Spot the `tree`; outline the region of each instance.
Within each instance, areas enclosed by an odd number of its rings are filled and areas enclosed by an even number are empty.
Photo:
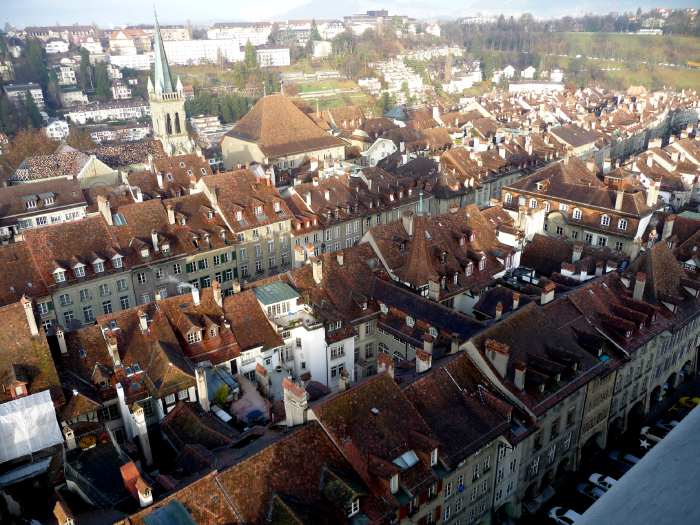
[[[57,147],[57,143],[49,138],[42,130],[21,130],[11,141],[0,157],[0,169],[4,171],[8,175],[14,172],[24,159],[31,156],[40,155],[45,155],[53,153]]]
[[[92,79],[91,75],[92,69],[89,58],[89,52],[84,48],[80,48],[80,72],[79,70],[80,77],[80,85],[84,92],[93,89]]]
[[[250,69],[253,69],[257,67],[257,56],[255,48],[249,40],[245,45],[244,60],[245,66]]]
[[[317,27],[315,20],[312,20],[312,24],[311,27],[309,40],[315,40],[317,41],[322,39]]]
[[[0,131],[1,131],[8,135],[14,135],[20,127],[20,123],[18,117],[18,113],[16,109],[5,95],[1,93],[0,98]]]
[[[103,63],[99,63],[94,67],[95,85],[95,94],[98,100],[104,101],[110,99],[111,87],[107,70],[107,66]]]
[[[72,147],[78,150],[83,151],[91,149],[95,147],[95,143],[92,139],[90,135],[87,131],[79,129],[75,127],[71,127],[68,137],[66,139],[66,143]]]
[[[43,123],[43,119],[34,99],[31,94],[27,92],[24,97],[24,102],[23,102],[26,113],[27,114],[28,122],[33,128],[40,128]]]

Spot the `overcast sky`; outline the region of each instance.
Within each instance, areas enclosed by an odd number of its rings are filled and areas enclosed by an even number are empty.
[[[659,5],[659,1],[637,0],[620,0],[613,2],[606,0],[581,0],[574,3],[561,1],[507,0],[497,3],[494,9],[489,11],[489,3],[475,0],[388,0],[377,2],[370,0],[344,0],[337,2],[329,0],[167,0],[154,0],[162,23],[183,23],[187,20],[203,24],[219,21],[263,20],[291,18],[323,18],[338,17],[370,9],[387,8],[391,14],[402,14],[420,18],[454,17],[473,15],[479,12],[490,14],[504,13],[509,14],[531,13],[538,17],[547,17],[580,14],[587,12],[606,13],[612,10],[622,11]],[[83,23],[96,23],[104,27],[132,23],[150,23],[152,19],[151,2],[142,0],[0,0],[0,23],[8,22],[16,26]],[[667,7],[693,6],[694,0],[664,0],[663,5]]]

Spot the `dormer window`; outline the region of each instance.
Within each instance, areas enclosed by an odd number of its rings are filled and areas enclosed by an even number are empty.
[[[211,220],[212,219],[214,218],[214,214],[213,210],[208,210],[207,213],[207,218]]]
[[[564,212],[568,211],[568,205],[564,203],[560,203],[559,208],[559,210]]]
[[[429,333],[433,338],[437,338],[438,336],[438,332],[436,328],[434,327],[430,327],[429,329]]]
[[[85,275],[85,266],[81,264],[79,265],[74,266],[73,270],[76,277],[84,277]]]
[[[610,217],[607,215],[603,215],[601,218],[601,225],[606,227],[610,225]]]
[[[164,254],[168,254],[170,249],[169,243],[164,243],[162,244],[161,245],[161,252]]]
[[[207,172],[205,168],[200,168],[201,175],[203,175],[203,176],[207,174]]]
[[[577,220],[581,220],[582,216],[582,213],[580,209],[576,208],[573,211],[573,219]]]
[[[390,482],[390,489],[392,494],[394,494],[398,492],[399,487],[399,483],[398,474],[395,474],[391,477]]]
[[[174,178],[172,174],[167,172],[166,177],[169,182],[173,182]]]
[[[504,202],[508,205],[512,204],[512,200],[513,200],[512,194],[508,193],[506,193],[504,198]]]
[[[407,326],[412,327],[414,326],[415,322],[413,318],[411,316],[407,316],[406,318],[406,322]]]
[[[263,211],[263,210],[262,206],[256,206],[254,210],[256,216],[262,215]]]
[[[473,263],[470,261],[467,265],[465,269],[465,275],[467,276],[471,276],[473,272]]]
[[[104,270],[104,263],[101,261],[96,261],[93,266],[94,272],[97,273],[102,273]]]
[[[242,211],[238,210],[235,214],[236,221],[241,222],[243,218],[242,213]]]
[[[179,163],[179,167],[181,168],[185,168],[186,166],[184,161],[180,161]]]
[[[51,205],[55,203],[54,196],[52,195],[48,195],[44,197],[43,201],[45,206]]]
[[[200,330],[195,329],[195,330],[190,331],[187,335],[187,339],[189,344],[193,344],[201,341],[202,338]]]
[[[115,269],[119,269],[123,267],[123,258],[121,255],[117,255],[112,258],[112,264]]]
[[[279,202],[274,202],[273,207],[274,211],[277,213],[281,211],[281,206]]]
[[[628,223],[629,222],[625,219],[620,219],[618,222],[618,229],[623,231],[627,229]]]
[[[54,278],[57,283],[64,282],[66,281],[66,272],[63,270],[56,270],[54,273]]]
[[[145,247],[141,249],[140,254],[142,258],[148,258],[149,256],[149,249],[146,247]]]
[[[438,461],[438,449],[436,448],[431,451],[430,461],[430,465],[432,466],[436,466]]]
[[[211,337],[216,337],[217,335],[217,328],[215,327],[211,327],[209,331],[210,338]]]
[[[186,225],[186,218],[184,216],[180,216],[178,221],[181,226],[182,224],[182,226]]]
[[[193,175],[193,171],[190,169],[188,169],[187,173],[189,177],[192,177]]]
[[[487,259],[483,258],[479,261],[479,271],[483,271],[485,268],[485,264],[486,260]]]
[[[25,205],[26,209],[35,209],[37,206],[37,201],[33,198],[25,201]]]

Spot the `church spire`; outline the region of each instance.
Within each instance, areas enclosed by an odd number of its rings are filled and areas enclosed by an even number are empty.
[[[154,8],[155,27],[154,36],[154,52],[155,56],[154,83],[156,93],[171,93],[175,91],[174,86],[164,47],[156,13]]]

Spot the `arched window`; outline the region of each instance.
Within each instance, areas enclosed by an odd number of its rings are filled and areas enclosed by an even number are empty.
[[[176,113],[175,116],[175,133],[177,134],[181,134],[181,128],[179,116],[179,113]]]
[[[580,209],[576,208],[573,211],[573,219],[578,220],[580,220],[582,217],[582,213]]]
[[[172,133],[172,123],[171,119],[170,114],[167,114],[166,117],[166,130],[165,130],[167,135],[171,135]]]
[[[601,218],[601,225],[604,226],[609,226],[610,224],[610,217],[607,215],[603,215]]]

